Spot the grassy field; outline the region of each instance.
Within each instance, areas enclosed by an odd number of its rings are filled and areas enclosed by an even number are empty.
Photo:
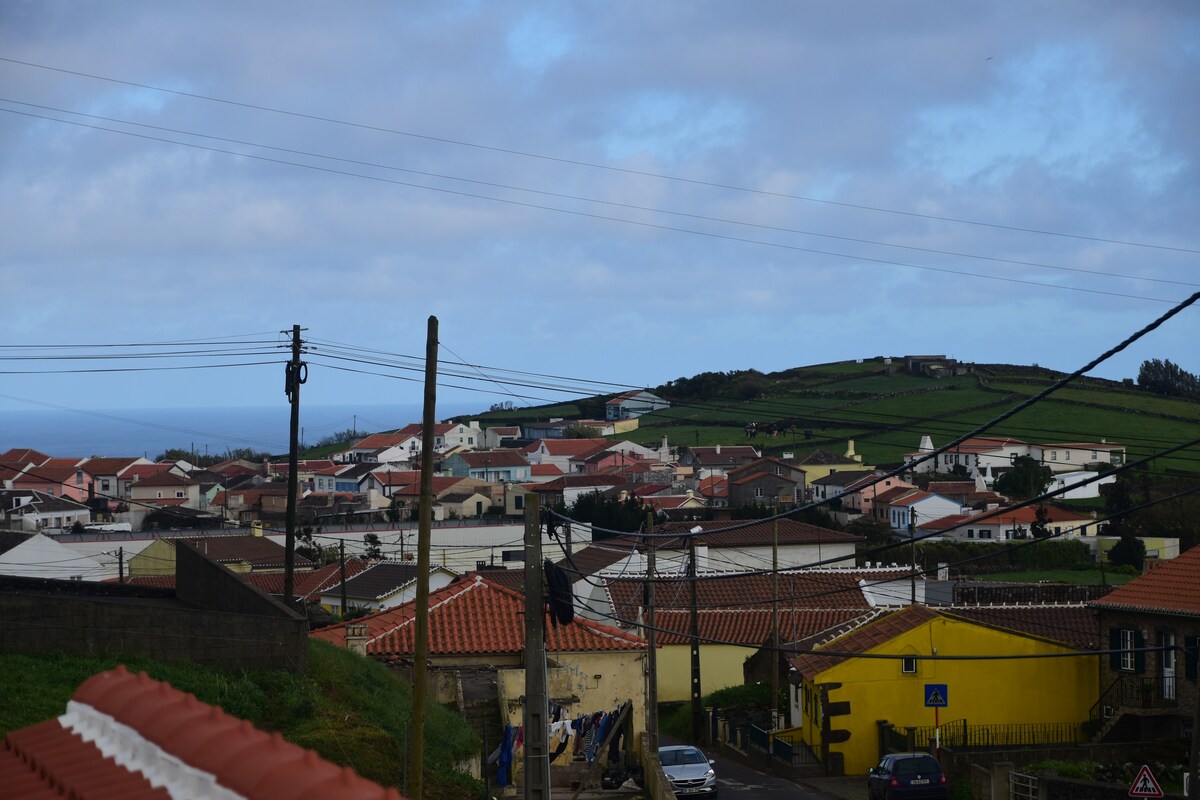
[[[938,446],[989,420],[1059,379],[1062,374],[1022,365],[984,365],[974,374],[936,379],[899,373],[885,374],[882,358],[799,367],[762,376],[764,391],[753,399],[739,400],[722,397],[672,399],[673,407],[641,417],[638,431],[618,436],[645,444],[658,443],[664,435],[675,446],[747,443],[746,424],[779,425],[779,433],[773,437],[761,433],[749,442],[776,456],[785,451],[802,455],[820,446],[841,454],[850,438],[868,463],[895,463],[917,448],[922,435],[929,435]],[[1118,382],[1084,378],[990,430],[991,434],[1012,436],[1036,443],[1107,440],[1124,444],[1132,460],[1179,443],[1200,438],[1200,402],[1161,397]],[[555,416],[576,417],[578,406],[569,404],[482,414],[485,424],[511,423]],[[1151,470],[1198,469],[1200,453],[1193,451],[1155,460]]]
[[[404,781],[405,749],[409,728],[411,687],[382,665],[319,641],[310,642],[310,667],[306,676],[277,671],[231,672],[189,663],[163,663],[141,658],[120,659],[130,670],[149,674],[268,731],[279,731],[288,741],[315,750],[328,761],[353,767],[360,774],[387,786],[401,787]],[[57,655],[4,654],[0,656],[0,672],[9,677],[0,683],[0,734],[63,714],[72,693],[87,677],[116,666],[117,658],[76,658]],[[429,709],[426,744],[427,796],[444,800],[465,800],[479,797],[481,786],[469,777],[453,771],[451,764],[478,751],[479,742],[464,720],[434,703]]]
[[[1123,573],[1115,573],[1109,570],[1102,573],[1098,570],[1036,570],[977,575],[973,577],[979,580],[1000,582],[1033,583],[1041,582],[1086,585],[1119,585],[1130,582],[1135,576]]]

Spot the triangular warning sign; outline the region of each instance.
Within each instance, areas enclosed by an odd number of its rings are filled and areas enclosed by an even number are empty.
[[[1129,797],[1146,798],[1163,798],[1164,794],[1148,765],[1143,765],[1133,782],[1128,793]]]

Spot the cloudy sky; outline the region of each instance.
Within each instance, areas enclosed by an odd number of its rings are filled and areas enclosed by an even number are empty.
[[[475,366],[449,366],[440,400],[536,402],[618,386],[645,386],[706,370],[774,370],[841,359],[921,352],[1073,370],[1200,288],[1200,7],[1192,2],[797,3],[174,2],[6,0],[0,10],[0,345],[0,408],[23,408],[69,396],[75,406],[265,405],[282,402],[283,331],[301,324],[310,350],[306,403],[418,403],[427,317],[439,318],[442,358]],[[1200,308],[1191,308],[1095,373],[1133,377],[1141,360],[1159,356],[1200,372]],[[161,354],[172,357],[113,360],[47,356]],[[47,346],[119,344],[99,351]]]

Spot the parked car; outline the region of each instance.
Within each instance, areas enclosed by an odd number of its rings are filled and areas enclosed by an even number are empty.
[[[936,758],[929,753],[908,753],[890,754],[883,757],[879,764],[868,771],[868,797],[874,800],[947,800],[951,794],[946,775]]]
[[[717,797],[717,789],[714,765],[697,747],[687,745],[661,746],[658,751],[659,759],[673,791],[677,797]]]

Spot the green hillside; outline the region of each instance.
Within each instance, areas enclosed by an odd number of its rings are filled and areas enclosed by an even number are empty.
[[[1011,365],[974,365],[972,374],[936,378],[905,374],[903,359],[872,359],[801,367],[768,374],[751,371],[708,373],[650,388],[672,402],[672,408],[640,417],[638,430],[622,436],[646,444],[659,442],[664,435],[676,446],[751,443],[772,455],[825,448],[841,454],[850,438],[866,462],[877,464],[897,463],[917,447],[922,435],[929,435],[936,447],[999,415],[1062,377],[1062,373],[1035,367]],[[1124,383],[1086,377],[990,430],[990,435],[1006,435],[1037,443],[1107,441],[1125,444],[1130,461],[1200,436],[1200,402],[1163,397]],[[487,413],[477,417],[486,424],[510,424],[555,416],[597,416],[605,398],[601,397],[570,404]],[[1154,461],[1153,470],[1200,471],[1199,448]],[[752,436],[746,432],[749,424],[756,426]]]

